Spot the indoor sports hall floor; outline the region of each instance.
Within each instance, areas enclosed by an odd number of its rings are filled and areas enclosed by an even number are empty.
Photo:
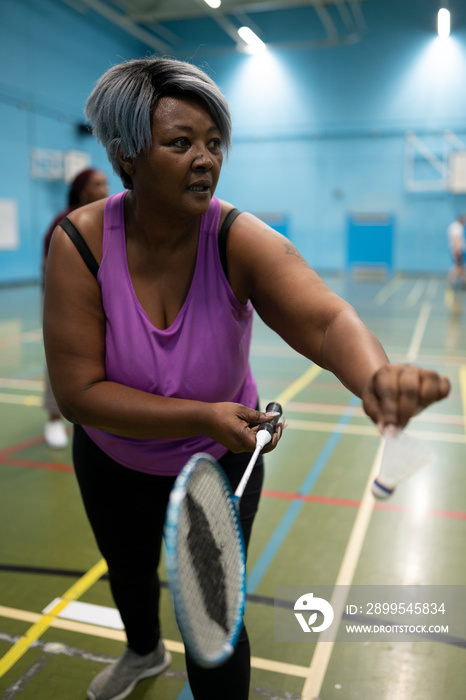
[[[274,641],[274,585],[408,585],[457,586],[465,584],[466,483],[465,424],[466,400],[466,303],[461,293],[451,294],[443,279],[399,278],[376,280],[335,277],[327,280],[334,290],[354,304],[369,327],[380,337],[392,360],[414,362],[447,374],[452,384],[451,397],[417,417],[410,430],[436,455],[436,464],[412,476],[388,501],[376,504],[368,491],[381,440],[353,397],[328,373],[312,367],[257,321],[251,358],[264,403],[277,398],[284,404],[288,427],[278,449],[268,457],[264,493],[250,548],[248,571],[249,598],[246,615],[253,657],[251,698],[273,700],[321,698],[327,700],[460,700],[466,696],[466,639],[443,635],[426,642],[320,643],[317,638],[307,643]],[[88,684],[104,663],[123,653],[122,631],[65,617],[67,599],[95,605],[100,613],[112,606],[105,574],[81,505],[68,451],[51,451],[43,443],[42,377],[44,360],[40,326],[40,288],[31,286],[0,288],[0,700],[84,700]],[[174,623],[168,592],[164,588],[162,606],[164,637],[174,659],[171,668],[160,677],[139,683],[131,697],[140,700],[189,700],[180,636]],[[49,616],[42,611],[52,604]]]

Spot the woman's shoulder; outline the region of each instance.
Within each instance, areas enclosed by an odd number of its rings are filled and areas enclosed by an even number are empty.
[[[233,209],[238,208],[233,204],[231,204],[231,203],[224,200],[219,199],[221,214],[221,222],[223,221],[229,212]]]
[[[67,217],[79,232],[88,245],[97,261],[100,263],[102,256],[102,248],[105,206],[107,199],[102,199],[78,208],[71,212]]]

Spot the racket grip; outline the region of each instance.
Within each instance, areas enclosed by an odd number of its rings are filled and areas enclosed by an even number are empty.
[[[259,427],[258,434],[263,431],[267,431],[270,437],[270,439],[265,442],[264,445],[268,443],[273,436],[275,429],[275,427],[278,421],[282,414],[282,406],[276,402],[272,402],[267,405],[265,412],[276,412],[279,414],[272,419],[272,420],[262,424]]]

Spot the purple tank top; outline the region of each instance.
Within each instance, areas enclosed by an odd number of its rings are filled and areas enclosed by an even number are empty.
[[[103,243],[103,255],[98,274],[106,320],[106,379],[158,395],[211,402],[232,401],[254,408],[257,403],[257,388],[250,369],[249,357],[254,307],[249,303],[244,305],[237,300],[223,272],[218,249],[218,232],[220,217],[220,201],[214,197],[207,212],[201,220],[196,266],[188,295],[173,324],[163,331],[153,325],[138,301],[131,280],[127,263],[124,221],[124,192],[109,197],[105,205]],[[83,426],[90,437],[111,458],[131,469],[161,475],[177,475],[192,454],[205,451],[218,460],[227,451],[225,447],[204,436],[173,439],[137,439],[122,437],[93,428]]]

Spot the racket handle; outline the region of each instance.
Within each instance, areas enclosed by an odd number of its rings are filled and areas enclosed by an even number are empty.
[[[270,442],[274,434],[276,425],[282,414],[282,406],[276,402],[272,402],[267,405],[265,413],[274,412],[278,413],[272,420],[260,425],[257,434],[257,444],[260,444],[262,448]]]
[[[234,495],[233,500],[238,507],[241,498],[254,466],[259,455],[264,446],[270,442],[274,433],[275,427],[282,413],[282,408],[280,404],[276,402],[270,402],[266,408],[266,412],[277,412],[278,415],[273,418],[272,420],[260,425],[259,429],[256,436],[256,448],[240,481]]]

